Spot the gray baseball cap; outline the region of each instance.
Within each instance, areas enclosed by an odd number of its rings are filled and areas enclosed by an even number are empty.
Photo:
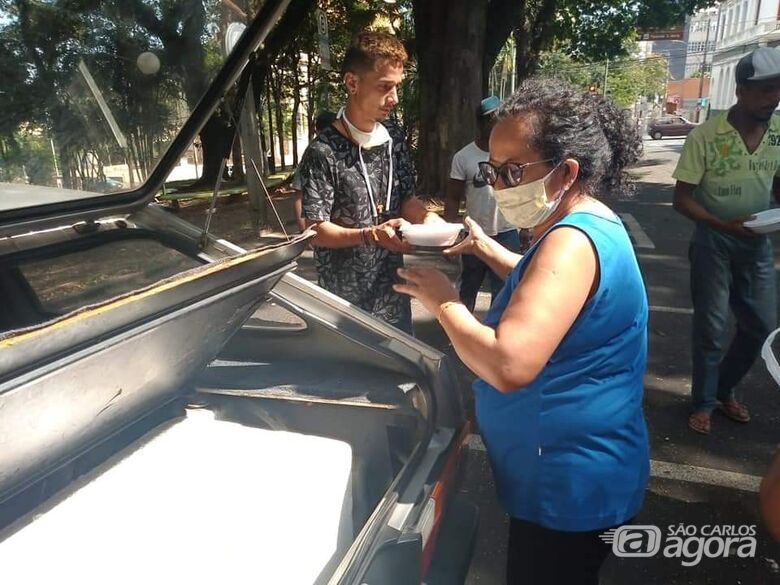
[[[750,81],[759,81],[770,80],[780,78],[780,49],[767,47],[761,47],[742,57],[737,64],[735,71],[736,82],[739,84]]]

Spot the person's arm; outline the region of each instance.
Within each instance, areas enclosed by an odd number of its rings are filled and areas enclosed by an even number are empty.
[[[404,225],[404,219],[396,218],[376,226],[361,228],[346,228],[329,221],[318,221],[306,220],[307,227],[311,227],[316,233],[313,244],[318,247],[335,249],[355,247],[362,245],[370,245],[382,247],[395,252],[406,252],[410,251],[410,246],[401,240],[396,230]]]
[[[466,194],[466,181],[468,180],[463,150],[454,154],[451,163],[450,172],[444,204],[444,216],[446,222],[454,222],[458,221],[460,205]]]
[[[394,139],[395,166],[394,171],[398,175],[400,194],[400,214],[403,219],[413,224],[443,222],[444,220],[437,214],[428,210],[424,202],[415,195],[416,187],[416,172],[414,163],[403,133],[396,128]]]
[[[302,208],[302,190],[298,189],[293,189],[293,206],[296,222],[300,232],[305,231],[306,227],[306,222],[302,214],[303,213]]]
[[[742,224],[752,216],[742,216],[728,222],[721,220],[712,214],[692,197],[696,185],[688,183],[678,180],[675,187],[673,205],[674,209],[678,212],[695,222],[706,224],[714,229],[743,238],[757,235]]]
[[[429,211],[422,200],[415,196],[412,196],[405,199],[401,205],[401,214],[402,218],[413,224],[428,223],[443,222],[444,220],[437,213]]]
[[[780,176],[775,176],[773,182],[773,195],[776,203],[780,204]]]
[[[443,252],[445,256],[452,256],[462,254],[473,254],[483,261],[500,279],[504,280],[518,263],[523,256],[506,248],[497,241],[486,235],[479,225],[467,216],[464,221],[469,232],[468,236],[460,243]]]
[[[466,187],[465,180],[450,178],[447,185],[447,191],[444,204],[444,218],[446,222],[454,222],[458,221],[460,205],[465,195]]]
[[[302,209],[307,226],[317,232],[311,243],[317,247],[340,249],[364,245],[373,245],[383,247],[392,251],[401,252],[407,251],[408,245],[404,244],[396,233],[396,229],[404,224],[403,219],[396,219],[368,228],[349,228],[340,226],[330,221],[335,192],[332,171],[326,159],[326,155],[315,148],[309,147],[305,152],[298,171],[303,189]]]
[[[673,208],[679,213],[695,222],[706,224],[714,229],[744,238],[756,235],[742,225],[750,216],[736,218],[729,222],[723,221],[711,213],[693,197],[694,191],[703,179],[706,168],[706,160],[704,139],[695,129],[688,136],[673,176],[677,180],[674,191]]]
[[[398,272],[410,284],[395,286],[396,290],[417,297],[428,310],[437,315],[461,360],[478,376],[502,392],[507,392],[528,386],[541,372],[579,315],[593,288],[597,275],[597,259],[590,240],[579,230],[563,226],[550,233],[538,249],[511,298],[496,330],[480,323],[458,299],[457,292],[442,272],[423,268],[402,269]]]
[[[780,451],[778,449],[769,468],[761,483],[759,498],[761,511],[764,522],[769,532],[776,541],[780,541]]]

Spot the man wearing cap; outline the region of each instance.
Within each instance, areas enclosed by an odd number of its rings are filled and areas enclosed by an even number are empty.
[[[771,196],[780,202],[780,117],[774,114],[780,99],[780,49],[760,48],[740,59],[735,70],[737,103],[726,113],[718,115],[694,129],[689,135],[673,176],[677,180],[673,208],[696,223],[689,249],[691,293],[694,310],[692,338],[693,354],[692,389],[693,411],[688,420],[689,428],[706,435],[711,431],[711,413],[716,410],[734,421],[745,423],[751,419],[747,407],[735,399],[734,388],[752,366],[764,340],[775,326],[777,301],[773,250],[769,237],[754,233],[742,224],[755,214],[769,209]],[[724,355],[730,306],[736,319],[736,333]]]
[[[478,164],[489,160],[489,140],[491,131],[494,125],[493,114],[502,103],[495,95],[482,100],[476,111],[477,133],[475,140],[456,153],[453,158],[445,203],[445,220],[452,222],[457,221],[460,205],[465,195],[467,215],[478,224],[485,232],[511,251],[520,252],[520,240],[518,230],[507,221],[498,209],[492,187],[483,181],[479,172]],[[462,269],[460,283],[460,299],[473,312],[477,296],[486,275],[489,279],[493,299],[503,287],[503,281],[483,262],[476,255],[461,255]]]

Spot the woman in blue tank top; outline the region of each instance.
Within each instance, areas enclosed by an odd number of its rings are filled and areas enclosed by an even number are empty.
[[[641,140],[628,115],[607,98],[584,93],[554,80],[529,80],[500,108],[490,142],[490,161],[479,166],[484,180],[494,186],[496,200],[504,216],[517,227],[533,229],[533,245],[523,257],[504,249],[467,218],[470,236],[447,253],[475,253],[506,281],[482,324],[458,300],[457,291],[442,272],[415,267],[398,271],[406,283],[395,288],[420,300],[440,321],[460,358],[479,377],[474,386],[477,419],[494,473],[499,498],[511,517],[506,580],[512,585],[597,585],[598,573],[611,548],[598,535],[633,518],[641,508],[649,470],[648,437],[642,409],[643,378],[646,362],[648,305],[640,270],[629,238],[619,218],[598,198],[625,195],[631,190],[624,170],[641,154]]]

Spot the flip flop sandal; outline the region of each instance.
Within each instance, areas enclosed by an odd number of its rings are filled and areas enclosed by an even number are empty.
[[[688,419],[688,427],[695,432],[704,435],[709,435],[711,431],[711,421],[709,416],[705,417],[700,413],[692,413]]]
[[[750,422],[751,418],[748,408],[743,404],[736,401],[725,403],[719,404],[717,410],[726,417],[736,422],[743,423]]]

